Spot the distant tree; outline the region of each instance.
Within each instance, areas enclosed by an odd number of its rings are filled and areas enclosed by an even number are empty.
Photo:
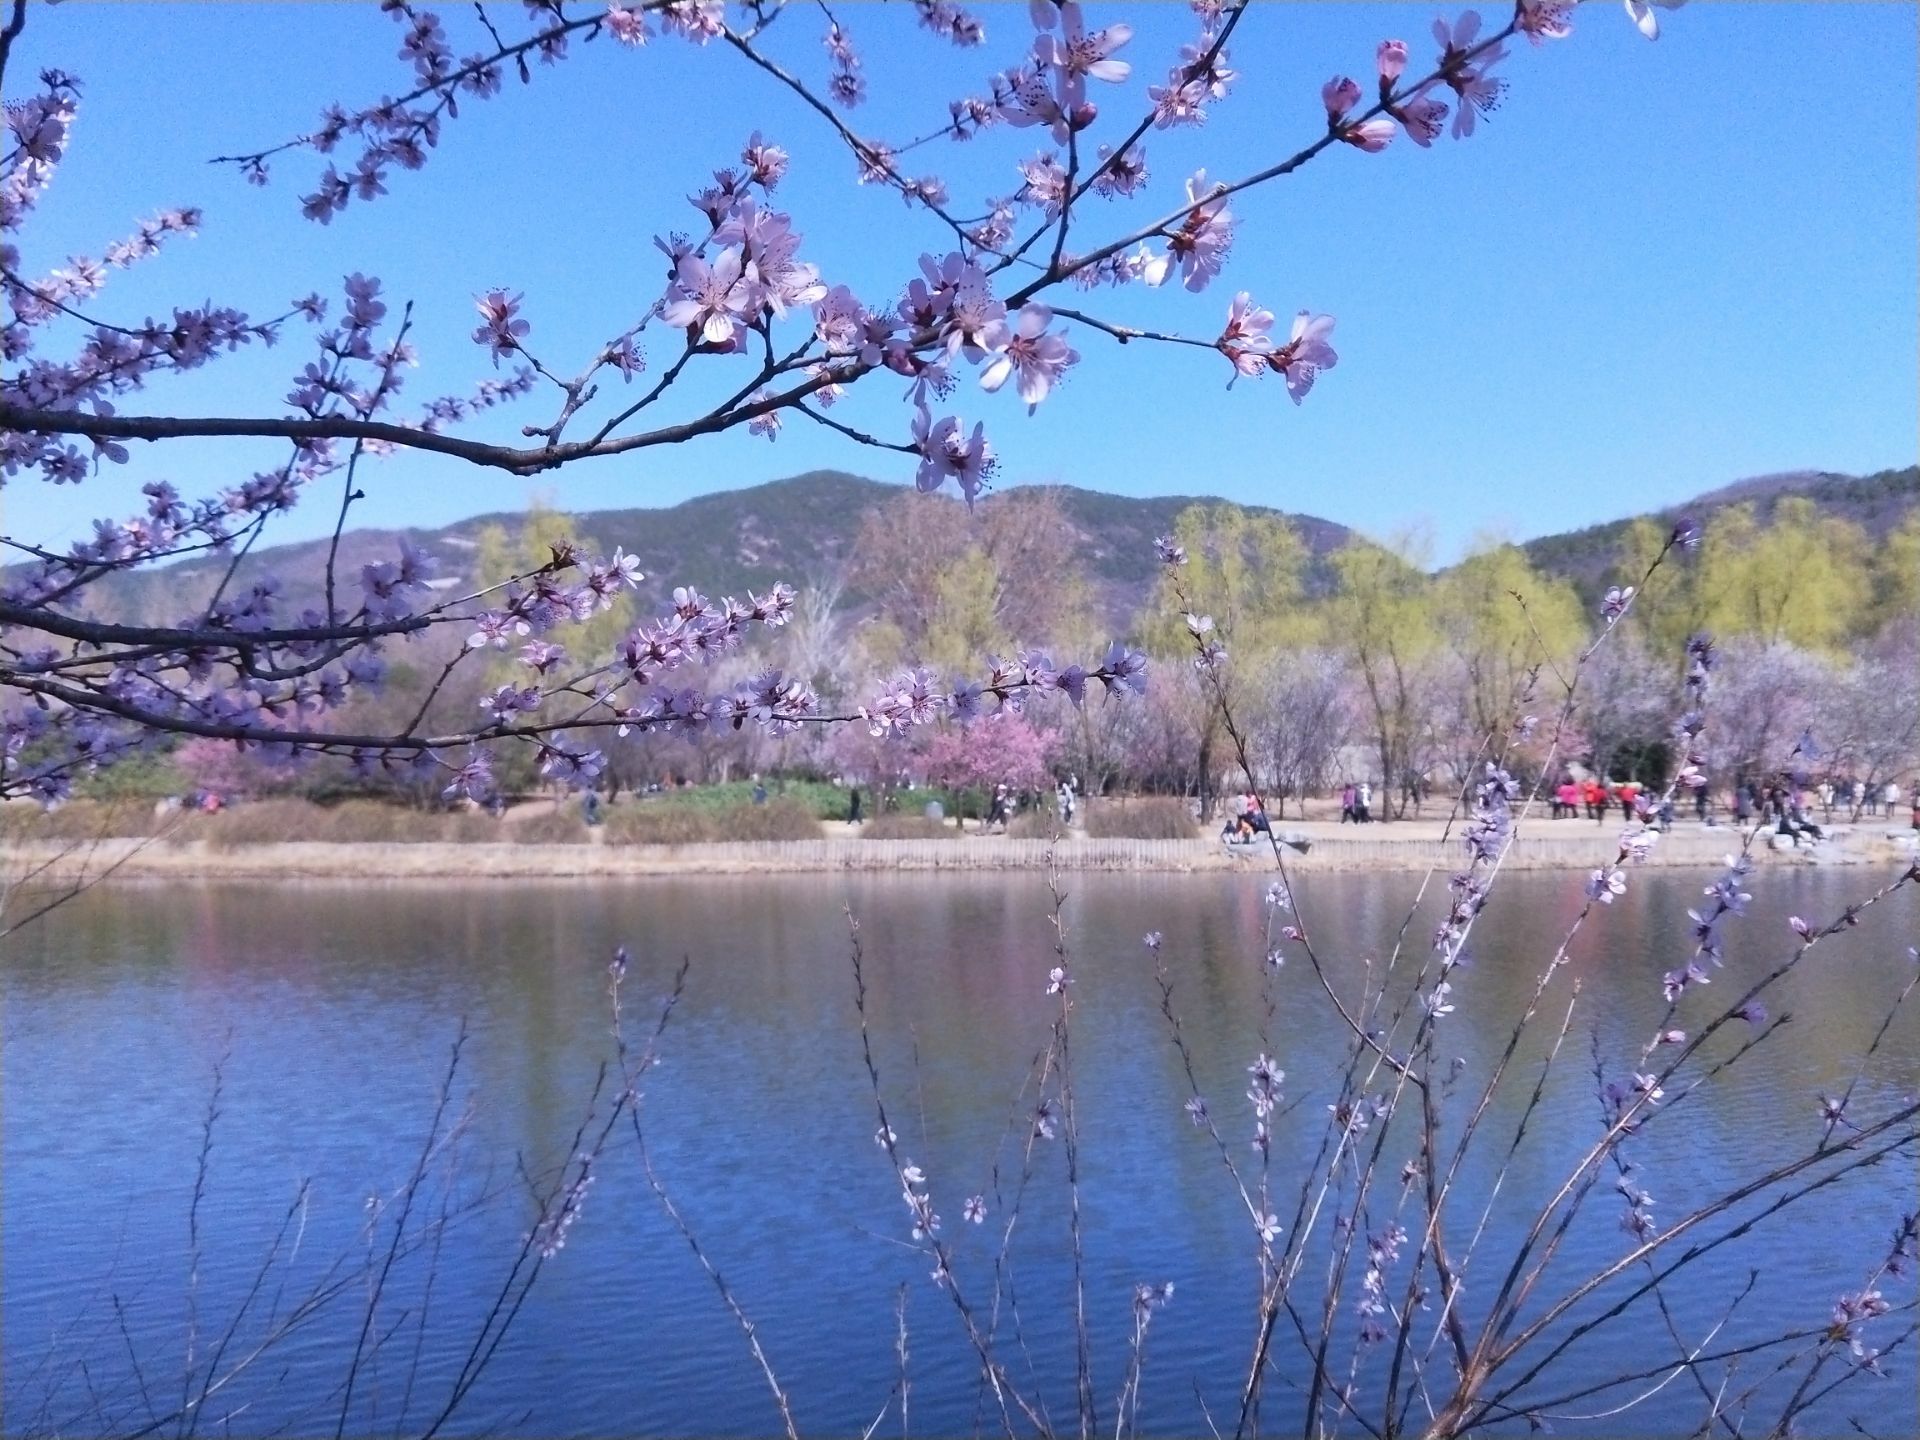
[[[925,758],[926,772],[935,783],[956,790],[989,790],[1002,782],[1016,790],[1039,790],[1052,783],[1051,764],[1055,748],[1054,736],[1031,723],[1025,716],[1007,710],[966,724],[951,724],[941,729],[929,742]]]
[[[1832,662],[1787,643],[1770,643],[1742,636],[1724,645],[1704,738],[1712,772],[1729,780],[1766,778],[1790,767],[1799,740],[1813,728],[1819,697],[1836,679]],[[1812,771],[1816,756],[1803,759],[1802,768]]]
[[[1269,770],[1266,792],[1276,817],[1283,817],[1288,800],[1299,801],[1328,787],[1339,750],[1346,744],[1351,725],[1339,655],[1326,649],[1277,652],[1260,665],[1254,685],[1259,700],[1251,723],[1256,751]]]
[[[1844,667],[1818,688],[1813,700],[1811,725],[1821,767],[1834,778],[1860,780],[1872,791],[1920,766],[1920,658],[1908,647],[1889,647],[1889,655],[1868,657]]]
[[[1640,752],[1665,739],[1675,708],[1673,675],[1677,674],[1678,660],[1649,654],[1645,640],[1633,628],[1623,627],[1594,653],[1581,674],[1572,717],[1578,733],[1562,749],[1569,759],[1582,758],[1602,778],[1613,775],[1616,756]]]
[[[1146,646],[1159,654],[1180,654],[1191,646],[1180,613],[1189,608],[1212,616],[1221,639],[1234,651],[1249,655],[1308,642],[1315,630],[1315,618],[1305,599],[1305,583],[1311,552],[1295,526],[1284,516],[1257,512],[1232,503],[1190,505],[1178,515],[1171,538],[1185,550],[1188,560],[1177,576],[1187,604],[1175,602],[1173,574],[1164,572],[1139,626]]]
[[[1429,580],[1414,559],[1415,547],[1408,541],[1396,549],[1358,538],[1332,556],[1341,585],[1326,607],[1329,629],[1348,658],[1363,697],[1373,747],[1381,768],[1378,779],[1390,802],[1381,806],[1382,817],[1390,817],[1400,778],[1408,771],[1420,719],[1423,684],[1442,641],[1434,619]]]
[[[1542,574],[1529,563],[1523,551],[1511,544],[1495,544],[1477,551],[1439,577],[1433,586],[1435,622],[1447,646],[1458,660],[1459,697],[1467,729],[1498,753],[1507,750],[1534,678],[1544,667],[1569,667],[1586,629],[1576,593],[1567,582]]]
[[[1920,508],[1909,512],[1900,524],[1884,536],[1877,549],[1871,615],[1875,628],[1881,630],[1920,617]]]
[[[1752,505],[1735,505],[1715,516],[1706,529],[1698,586],[1701,626],[1720,636],[1750,636],[1768,645],[1789,644],[1805,649],[1833,649],[1857,634],[1870,608],[1871,585],[1866,534],[1855,524],[1820,514],[1812,499],[1792,495],[1779,500],[1767,526],[1757,524]]]
[[[976,664],[991,645],[1049,644],[1085,600],[1080,541],[1056,493],[1041,487],[1020,487],[988,498],[972,511],[951,497],[906,492],[865,514],[852,553],[850,582],[876,601],[881,616],[867,638],[875,659],[885,665],[907,660],[948,665]],[[963,651],[969,637],[982,641],[981,646]]]

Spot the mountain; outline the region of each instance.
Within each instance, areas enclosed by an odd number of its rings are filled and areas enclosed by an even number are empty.
[[[573,516],[575,538],[600,551],[622,546],[648,574],[642,608],[663,605],[673,585],[692,584],[713,595],[739,594],[783,580],[799,585],[836,572],[846,563],[863,514],[905,492],[903,487],[835,471],[815,471],[770,483],[698,497],[670,507],[590,511]],[[1170,496],[1135,498],[1063,485],[1054,490],[1076,534],[1075,553],[1088,569],[1101,610],[1117,632],[1138,612],[1156,573],[1152,538],[1171,531],[1179,511],[1208,497]],[[1685,514],[1704,523],[1731,504],[1752,503],[1764,524],[1785,495],[1806,496],[1825,514],[1845,518],[1878,535],[1920,507],[1920,466],[1859,477],[1822,472],[1793,472],[1741,480],[1653,514],[1664,526]],[[228,561],[198,556],[164,568],[111,577],[90,592],[95,614],[127,623],[172,624],[208,601]],[[395,557],[402,536],[427,550],[438,563],[437,589],[467,584],[480,532],[491,523],[514,529],[521,515],[496,512],[435,529],[352,530],[341,537],[337,569],[344,590],[356,598],[361,566]],[[1522,543],[1535,566],[1570,579],[1585,596],[1594,596],[1610,581],[1626,531],[1637,516]],[[240,588],[270,571],[283,579],[283,615],[322,604],[328,540],[267,547],[242,559],[234,581]],[[1349,541],[1353,531],[1316,515],[1288,514],[1311,550],[1308,591],[1322,594],[1332,587],[1328,555]],[[865,597],[849,592],[847,601],[859,609]],[[980,503],[992,507],[1002,499],[991,493]]]
[[[618,545],[637,558],[646,575],[642,604],[663,605],[674,585],[691,584],[712,595],[739,594],[784,580],[797,585],[837,572],[846,562],[864,513],[907,492],[904,487],[834,471],[816,471],[769,483],[697,497],[670,507],[599,510],[572,515],[575,538],[606,553]],[[1054,488],[1077,537],[1074,552],[1087,567],[1107,620],[1122,624],[1136,613],[1154,577],[1154,536],[1172,531],[1176,517],[1196,496],[1126,497],[1073,487]],[[229,561],[216,557],[197,557],[162,568],[109,577],[90,591],[94,613],[126,623],[170,624],[210,598]],[[523,517],[505,512],[477,516],[435,529],[353,530],[341,537],[336,569],[342,589],[357,598],[361,566],[395,557],[402,537],[425,549],[437,561],[436,589],[466,585],[481,531],[494,523],[513,530]],[[324,606],[324,574],[330,541],[315,540],[264,548],[241,560],[232,583],[241,589],[269,572],[282,580],[280,614],[293,615],[309,605]],[[1348,528],[1315,516],[1289,515],[1313,553],[1309,587],[1324,591],[1331,579],[1325,556],[1348,542]],[[991,493],[980,503],[989,508],[1001,500]]]
[[[1769,524],[1781,499],[1793,495],[1811,500],[1822,515],[1849,521],[1862,527],[1869,536],[1884,534],[1920,507],[1920,466],[1859,476],[1813,471],[1785,472],[1746,479],[1703,493],[1688,501],[1652,513],[1651,517],[1666,527],[1686,515],[1705,525],[1719,512],[1737,504],[1751,504],[1761,525]],[[1521,548],[1536,567],[1571,580],[1584,597],[1591,599],[1617,578],[1615,569],[1627,531],[1640,515],[1523,542]]]

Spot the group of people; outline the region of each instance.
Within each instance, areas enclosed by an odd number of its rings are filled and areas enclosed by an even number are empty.
[[[1777,834],[1791,838],[1796,842],[1802,837],[1816,841],[1824,838],[1824,829],[1809,818],[1807,812],[1810,795],[1798,786],[1784,782],[1760,784],[1750,781],[1742,781],[1735,784],[1733,795],[1733,812],[1736,823],[1743,826],[1755,822],[1773,825]]]
[[[1270,823],[1258,796],[1249,791],[1237,794],[1230,800],[1228,819],[1222,833],[1222,839],[1227,843],[1252,843],[1259,835],[1271,833]]]
[[[1902,799],[1902,790],[1899,782],[1890,779],[1877,786],[1856,778],[1839,782],[1823,781],[1816,787],[1816,794],[1824,814],[1831,819],[1833,809],[1838,806],[1864,818],[1879,817],[1889,819],[1895,818]],[[1911,804],[1916,818],[1916,826],[1920,829],[1920,778],[1916,778]]]
[[[1612,806],[1618,805],[1623,818],[1634,818],[1643,787],[1636,781],[1616,781],[1610,785],[1591,775],[1581,780],[1566,773],[1551,794],[1551,818],[1586,818],[1603,822]]]
[[[1355,783],[1350,781],[1343,785],[1340,794],[1340,823],[1372,823],[1371,807],[1374,789],[1369,781]]]

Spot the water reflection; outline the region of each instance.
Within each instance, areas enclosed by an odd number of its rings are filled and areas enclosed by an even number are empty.
[[[635,953],[628,1003],[643,1013],[684,954],[694,961],[687,993],[645,1103],[656,1164],[761,1328],[806,1429],[845,1433],[869,1422],[896,1380],[894,1295],[906,1283],[916,1424],[935,1434],[973,1430],[981,1413],[976,1371],[923,1258],[903,1246],[902,1210],[876,1147],[847,959],[847,905],[859,913],[879,1060],[906,1151],[926,1169],[976,1296],[996,1231],[960,1223],[965,1195],[1012,1196],[1027,1128],[1015,1098],[1046,1033],[1051,900],[1040,877],[858,875],[539,885],[118,887],[97,890],[16,939],[0,973],[5,1031],[4,1335],[9,1429],[37,1417],[51,1367],[21,1363],[97,1343],[96,1384],[126,1368],[110,1298],[123,1299],[135,1347],[179,1370],[189,1198],[212,1070],[226,1056],[200,1299],[204,1314],[232,1309],[298,1182],[313,1181],[304,1254],[326,1258],[364,1246],[365,1200],[411,1164],[460,1018],[472,1033],[459,1097],[475,1099],[467,1184],[563,1162],[609,1040],[605,961],[616,942]],[[1272,1162],[1276,1211],[1293,1202],[1347,1038],[1298,956],[1272,980],[1273,1019],[1265,1020],[1263,879],[1239,876],[1072,876],[1063,915],[1075,960],[1090,1302],[1105,1405],[1119,1386],[1133,1284],[1174,1279],[1175,1303],[1155,1320],[1141,1422],[1165,1434],[1200,1426],[1195,1394],[1229,1406],[1246,1353],[1255,1296],[1250,1225],[1209,1144],[1181,1116],[1188,1086],[1163,1024],[1144,933],[1159,930],[1202,1087],[1243,1165],[1252,1166],[1244,1068],[1263,1046],[1284,1065],[1304,1123],[1282,1126]],[[777,1420],[725,1312],[622,1149],[604,1171],[571,1246],[547,1272],[474,1403],[470,1422],[555,1435],[763,1433]],[[1818,1134],[1817,1095],[1844,1090],[1904,974],[1920,914],[1910,893],[1813,955],[1770,1004],[1796,1018],[1762,1054],[1649,1130],[1632,1151],[1663,1220]],[[1576,938],[1564,977],[1581,985],[1581,1006],[1471,1270],[1488,1284],[1522,1208],[1548,1194],[1600,1125],[1593,1062],[1622,1077],[1662,1011],[1659,974],[1684,960],[1701,877],[1647,874]],[[1823,1320],[1835,1294],[1857,1286],[1914,1190],[1911,1158],[1818,1211],[1818,1246],[1798,1222],[1776,1223],[1672,1295],[1676,1322],[1703,1332],[1754,1256],[1765,1273],[1742,1315],[1754,1332]],[[1567,876],[1509,875],[1478,934],[1442,1044],[1461,1060],[1460,1097],[1484,1081],[1580,901]],[[1015,1254],[1025,1340],[1055,1416],[1072,1409],[1060,1147],[1042,1144]],[[1302,883],[1303,918],[1347,999],[1391,961],[1417,878],[1326,875]],[[1767,870],[1702,1006],[1788,953],[1787,914],[1830,915],[1871,876]],[[461,1227],[430,1297],[452,1340],[482,1316],[528,1220],[524,1204],[500,1204]],[[330,1424],[345,1309],[251,1389],[236,1434]],[[1549,1023],[1524,1044],[1485,1125],[1505,1145],[1566,1003],[1557,983]],[[1886,1040],[1876,1095],[1920,1089],[1920,1028],[1904,1014]],[[1622,1252],[1611,1195],[1568,1241],[1567,1274]],[[1913,1364],[1903,1351],[1873,1399],[1881,1433],[1913,1432]],[[1646,1434],[1694,1422],[1697,1397],[1678,1387],[1630,1421]],[[360,1419],[393,1427],[408,1367],[388,1363]],[[462,1357],[452,1342],[411,1366],[416,1390],[445,1389]],[[1478,1215],[1492,1188],[1486,1167],[1463,1175],[1456,1214]],[[1418,964],[1434,917],[1423,911],[1406,930],[1400,972]],[[1291,1417],[1302,1369],[1289,1350],[1272,1401]],[[1569,1374],[1594,1374],[1618,1355],[1574,1351]],[[53,1351],[54,1327],[88,1317]]]

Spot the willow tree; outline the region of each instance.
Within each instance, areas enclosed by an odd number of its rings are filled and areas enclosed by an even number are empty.
[[[1413,558],[1413,542],[1404,541],[1394,549],[1363,539],[1352,542],[1332,556],[1340,587],[1324,608],[1329,630],[1349,654],[1363,695],[1386,802],[1380,808],[1384,818],[1404,813],[1404,800],[1396,811],[1390,799],[1408,774],[1421,715],[1420,695],[1423,679],[1442,643],[1432,600],[1432,582]]]
[[[1578,598],[1569,582],[1539,572],[1516,545],[1501,542],[1480,549],[1438,577],[1433,586],[1434,619],[1460,670],[1458,712],[1463,730],[1498,754],[1506,749],[1514,722],[1532,696],[1537,676],[1548,667],[1565,667],[1579,651],[1585,628]]]

